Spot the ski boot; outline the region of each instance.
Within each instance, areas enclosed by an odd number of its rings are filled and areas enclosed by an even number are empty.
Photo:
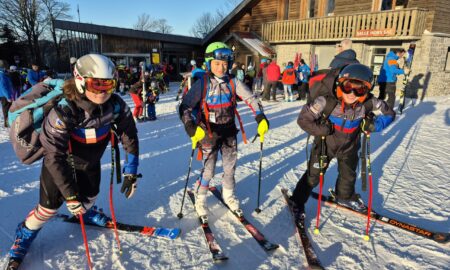
[[[206,202],[207,194],[198,194],[197,192],[195,202],[195,209],[202,223],[203,224],[204,224],[208,223],[208,219],[207,214],[208,216],[208,210],[206,204]]]
[[[305,213],[304,204],[300,205],[299,205],[296,203],[295,202],[291,196],[288,201],[290,207],[291,207],[296,225],[302,228],[304,227],[304,222],[306,217]]]
[[[234,193],[233,189],[231,189],[223,188],[222,192],[222,196],[224,201],[230,209],[236,216],[241,217],[243,216],[243,212],[240,208],[239,203],[239,201],[234,194]]]
[[[96,225],[100,227],[106,227],[107,224],[111,222],[111,218],[105,215],[103,211],[103,209],[97,209],[97,206],[93,206],[92,208],[88,210],[84,215],[83,213],[83,218],[86,223]]]
[[[350,199],[346,200],[341,199],[337,198],[335,191],[331,190],[330,189],[330,193],[334,201],[339,205],[350,209],[360,213],[367,214],[368,209],[364,202],[361,198],[359,194],[355,193]]]
[[[8,270],[13,270],[18,269],[30,246],[32,242],[35,238],[40,230],[41,229],[35,230],[30,230],[25,226],[25,222],[20,222],[16,230],[14,243],[9,252],[10,258],[6,268]]]

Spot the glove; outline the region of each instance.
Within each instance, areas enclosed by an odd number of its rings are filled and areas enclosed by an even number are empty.
[[[375,114],[371,113],[368,115],[362,120],[361,125],[361,130],[365,133],[371,133],[375,131],[374,115]]]
[[[319,125],[320,127],[325,129],[326,130],[323,135],[323,136],[327,136],[333,134],[334,132],[334,126],[332,122],[328,119],[324,119],[322,117],[319,121]]]
[[[264,114],[258,114],[255,119],[257,122],[258,123],[257,132],[260,137],[260,142],[263,142],[264,140],[264,135],[268,132],[269,128],[269,122],[265,116]]]
[[[192,149],[195,149],[197,147],[197,143],[202,140],[205,136],[205,132],[201,127],[197,126],[195,133],[192,137],[191,135],[192,146]]]
[[[124,194],[127,199],[131,198],[134,194],[137,188],[136,182],[138,176],[135,174],[124,174],[124,181],[121,188],[121,193],[125,193]]]
[[[78,200],[77,196],[71,196],[73,197],[66,198],[66,205],[69,212],[75,216],[86,213],[86,209],[83,204],[83,203]]]

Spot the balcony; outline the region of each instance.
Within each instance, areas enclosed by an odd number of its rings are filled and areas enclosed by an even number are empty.
[[[267,42],[272,43],[306,42],[313,41],[338,41],[348,37],[354,40],[387,40],[385,39],[400,40],[419,39],[425,28],[425,22],[427,13],[426,9],[411,8],[409,9],[364,13],[307,19],[301,20],[289,20],[266,23],[262,24],[262,39]]]

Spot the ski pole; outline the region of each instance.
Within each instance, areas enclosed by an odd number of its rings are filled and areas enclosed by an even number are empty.
[[[194,156],[196,146],[192,145],[192,151],[190,156],[189,165],[188,171],[185,183],[184,191],[181,206],[180,211],[177,215],[177,216],[180,220],[183,216],[182,212],[185,199],[185,197],[187,189],[188,182],[192,165],[193,156]]]
[[[258,185],[257,202],[257,206],[255,210],[256,213],[260,213],[261,211],[260,207],[259,209],[260,203],[260,197],[261,181],[262,167],[263,149],[264,135],[262,136],[260,136],[260,153],[259,170]],[[256,135],[254,139],[253,141],[255,141],[256,137]]]
[[[115,145],[115,136],[114,132],[111,131],[111,174],[110,181],[109,198],[110,196],[109,204],[114,228],[114,232],[118,247],[119,252],[120,256],[123,253],[121,247],[118,230],[117,229],[117,225],[114,208],[113,201],[113,186],[114,170],[115,164],[114,160],[115,156],[114,157]]]
[[[369,131],[366,135],[367,139],[367,166],[369,182],[369,192],[368,211],[367,218],[366,231],[366,235],[364,236],[364,240],[369,241],[370,239],[369,233],[370,227],[371,210],[372,206],[372,196],[373,190],[372,179],[372,175],[370,157],[370,135]]]
[[[318,235],[319,233],[320,214],[321,212],[321,202],[322,196],[323,182],[324,174],[323,169],[324,165],[325,149],[325,136],[321,136],[321,153],[319,159],[319,163],[320,173],[319,177],[320,181],[319,188],[319,193],[318,204],[316,222],[316,227],[314,230],[314,234]]]
[[[81,214],[79,214],[79,218],[82,232],[84,244],[85,246],[86,254],[88,262],[89,269],[91,269],[92,270],[93,268],[90,255],[88,243],[86,234],[84,221],[83,219],[83,215]]]
[[[362,143],[361,156],[361,172],[362,190],[364,193],[367,189],[367,180],[366,155],[366,144],[367,138],[366,134],[364,134]]]

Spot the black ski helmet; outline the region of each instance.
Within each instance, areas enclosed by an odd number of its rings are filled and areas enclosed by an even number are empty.
[[[368,88],[370,92],[371,91],[373,87],[373,74],[372,70],[368,67],[362,64],[351,64],[344,67],[339,74],[337,82],[341,83],[345,80],[355,80],[363,82]]]

